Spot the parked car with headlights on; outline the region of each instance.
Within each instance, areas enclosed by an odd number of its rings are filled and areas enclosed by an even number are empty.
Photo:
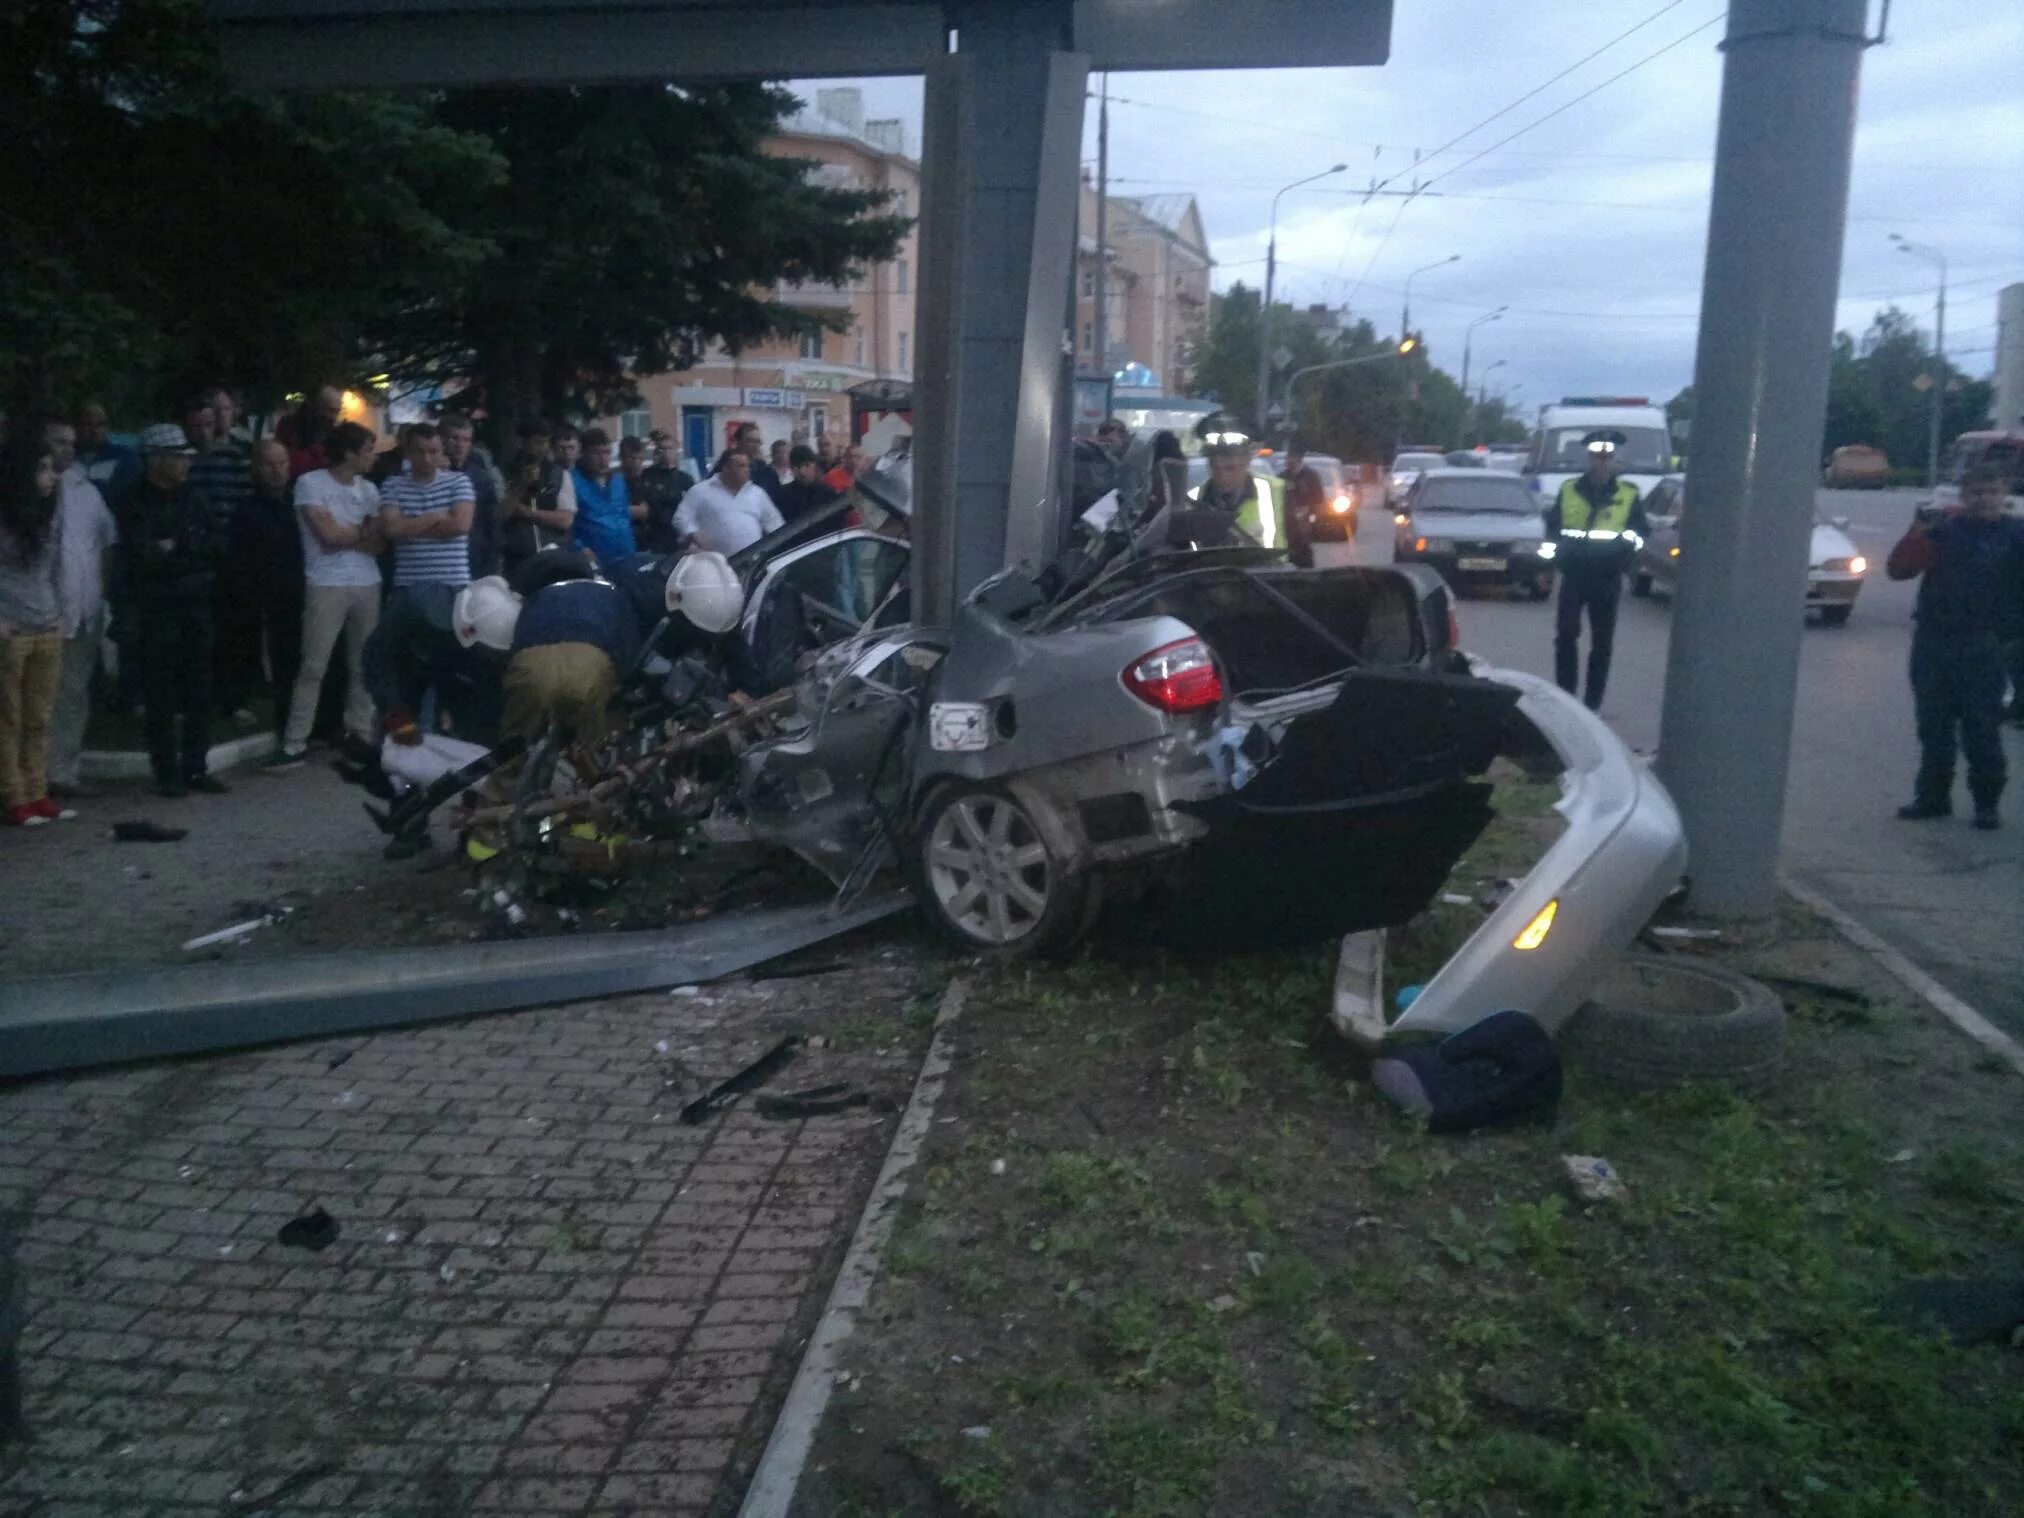
[[[1816,515],[1811,535],[1804,608],[1819,611],[1823,625],[1839,627],[1848,622],[1870,565],[1847,534],[1847,518],[1826,519]],[[1646,496],[1644,503],[1652,534],[1640,549],[1634,565],[1631,588],[1635,596],[1650,596],[1656,589],[1670,595],[1676,586],[1681,564],[1681,523],[1684,511],[1684,478],[1671,475],[1659,481]]]
[[[1544,599],[1551,586],[1551,563],[1539,553],[1546,533],[1537,495],[1516,475],[1480,468],[1442,468],[1424,471],[1394,518],[1394,562],[1428,564],[1458,588],[1473,584],[1518,585],[1536,599]]]

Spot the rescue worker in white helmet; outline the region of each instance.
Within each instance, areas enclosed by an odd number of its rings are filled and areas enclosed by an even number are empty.
[[[626,558],[606,566],[606,577],[563,580],[543,587],[525,599],[513,626],[504,684],[503,733],[532,738],[552,723],[571,729],[578,743],[593,743],[608,731],[607,708],[622,677],[632,669],[663,608],[694,634],[716,635],[734,626],[743,605],[743,590],[723,555],[703,551],[664,559]],[[659,590],[660,608],[642,602],[641,587],[649,582]]]
[[[1560,579],[1555,642],[1556,681],[1563,690],[1576,694],[1582,614],[1588,613],[1590,640],[1583,700],[1592,711],[1600,708],[1610,667],[1622,581],[1651,530],[1634,483],[1616,478],[1616,450],[1626,439],[1616,431],[1596,431],[1586,435],[1587,467],[1582,474],[1565,481],[1544,515],[1548,549]]]
[[[1208,459],[1209,479],[1187,491],[1187,510],[1175,514],[1170,540],[1175,546],[1205,548],[1249,544],[1270,548],[1287,547],[1283,484],[1278,479],[1251,472],[1251,440],[1233,418],[1221,412],[1205,417],[1195,428]]]

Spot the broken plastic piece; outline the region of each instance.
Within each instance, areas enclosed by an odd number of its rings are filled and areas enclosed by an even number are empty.
[[[802,1040],[799,1035],[788,1035],[746,1066],[680,1109],[680,1120],[687,1125],[697,1125],[741,1094],[760,1084],[791,1062]]]
[[[869,1094],[853,1088],[849,1082],[841,1081],[793,1092],[774,1095],[763,1094],[755,1099],[755,1109],[763,1118],[783,1119],[830,1115],[870,1104]]]
[[[1562,1162],[1579,1199],[1585,1203],[1624,1201],[1628,1194],[1626,1185],[1607,1160],[1598,1156],[1562,1155]]]

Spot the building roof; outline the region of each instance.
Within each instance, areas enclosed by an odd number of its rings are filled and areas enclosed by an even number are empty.
[[[871,153],[894,158],[918,168],[918,160],[904,150],[904,135],[897,151],[889,140],[883,140],[870,129],[885,123],[867,122],[855,124],[822,111],[817,104],[805,103],[799,109],[783,120],[776,132],[780,135],[797,135],[828,138],[847,141]]]
[[[1128,208],[1142,219],[1165,231],[1183,245],[1195,250],[1207,257],[1208,249],[1195,196],[1187,191],[1135,197],[1112,197],[1112,203]]]

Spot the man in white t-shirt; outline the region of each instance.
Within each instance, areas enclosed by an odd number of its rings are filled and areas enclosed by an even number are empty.
[[[267,769],[288,769],[302,764],[323,678],[341,634],[345,640],[349,679],[344,719],[347,736],[364,745],[371,742],[375,711],[362,673],[364,648],[379,620],[382,582],[376,558],[385,546],[379,523],[379,492],[364,475],[374,459],[374,433],[354,422],[334,425],[323,441],[327,467],[304,474],[294,484],[294,500],[302,535],[305,575],[302,659],[280,748],[266,762]]]
[[[751,458],[737,449],[723,456],[718,473],[694,486],[683,497],[673,519],[674,532],[698,550],[732,555],[785,524],[770,496],[751,480]]]

